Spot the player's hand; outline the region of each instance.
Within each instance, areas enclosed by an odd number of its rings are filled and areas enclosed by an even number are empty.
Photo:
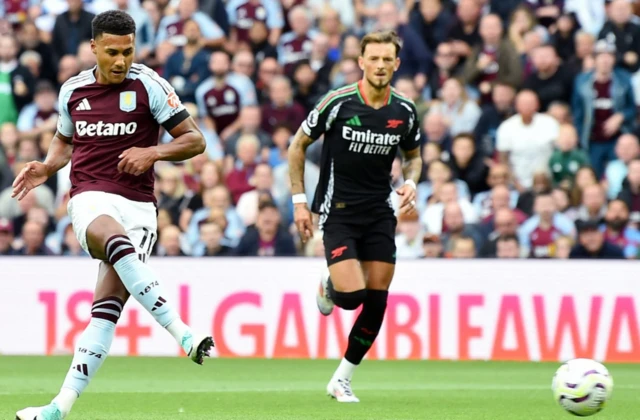
[[[401,197],[400,206],[400,214],[411,214],[417,211],[416,206],[416,190],[411,183],[405,183],[403,186],[396,190],[397,194]]]
[[[298,204],[294,204],[294,221],[300,235],[302,242],[305,243],[313,236],[313,226],[311,213],[306,203],[302,203]]]
[[[28,192],[45,182],[48,178],[48,172],[47,167],[44,163],[36,161],[28,162],[15,179],[12,185],[13,189],[11,197],[17,197],[18,200],[22,200],[26,196]]]
[[[142,148],[134,147],[124,151],[119,157],[121,160],[119,163],[117,168],[119,173],[126,173],[138,176],[146,172],[153,166],[157,159],[157,154],[154,148]]]

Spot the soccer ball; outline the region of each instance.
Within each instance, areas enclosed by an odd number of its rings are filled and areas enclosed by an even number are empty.
[[[605,366],[591,359],[573,359],[561,365],[555,373],[552,383],[554,398],[566,411],[577,416],[590,416],[597,413],[603,409],[606,403],[611,397],[613,389],[613,380]]]

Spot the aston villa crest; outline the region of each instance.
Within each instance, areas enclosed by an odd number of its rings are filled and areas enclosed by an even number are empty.
[[[130,112],[136,109],[136,91],[126,91],[120,93],[120,110],[126,112]]]

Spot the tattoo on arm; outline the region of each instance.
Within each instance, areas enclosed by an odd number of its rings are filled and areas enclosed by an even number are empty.
[[[306,156],[306,149],[316,140],[306,135],[300,128],[295,135],[293,140],[288,149],[289,174],[291,182],[291,193],[292,195],[306,192],[304,191],[304,172]]]
[[[417,184],[420,178],[422,170],[422,160],[420,152],[420,147],[415,148],[415,149],[407,151],[402,150],[403,158],[403,175],[405,180],[411,179]]]

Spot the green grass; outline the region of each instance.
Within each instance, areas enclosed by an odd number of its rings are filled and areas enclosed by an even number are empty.
[[[364,361],[354,377],[354,391],[361,400],[361,404],[339,404],[325,395],[324,388],[336,365],[337,361],[209,359],[202,368],[180,358],[127,358],[109,357],[67,419],[92,420],[173,420],[186,419],[229,420],[233,419],[288,420],[318,419],[323,420],[402,420],[406,419],[461,420],[572,419],[553,401],[549,383],[558,364],[471,362]],[[0,420],[13,420],[15,411],[27,406],[47,404],[57,391],[70,362],[69,357],[0,357]],[[640,420],[638,401],[640,365],[609,365],[615,384],[613,399],[605,410],[593,418],[602,420]]]

